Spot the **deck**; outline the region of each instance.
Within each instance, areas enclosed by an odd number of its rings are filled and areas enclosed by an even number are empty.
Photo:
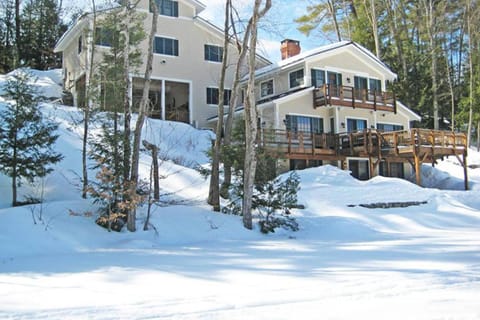
[[[396,98],[394,93],[363,89],[359,89],[348,86],[340,86],[329,84],[324,84],[314,90],[313,99],[314,108],[331,105],[366,109],[392,112],[396,113]]]
[[[292,132],[283,130],[263,129],[261,133],[261,142],[264,148],[273,153],[278,157],[288,159],[344,161],[348,157],[366,158],[370,160],[371,172],[375,172],[376,166],[383,160],[389,162],[408,162],[414,167],[418,185],[421,181],[421,164],[425,162],[435,164],[437,160],[450,156],[456,156],[464,168],[466,189],[468,186],[468,178],[466,173],[467,139],[466,134],[447,131],[440,131],[421,129],[417,129],[389,132],[383,132],[372,129],[357,132],[333,134],[327,133],[318,134],[303,132]]]

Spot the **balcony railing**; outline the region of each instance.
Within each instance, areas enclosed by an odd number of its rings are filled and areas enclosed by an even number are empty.
[[[369,109],[376,111],[378,110],[383,111],[388,111],[396,113],[396,101],[395,94],[391,92],[383,92],[374,90],[360,89],[348,86],[340,86],[329,84],[324,84],[314,90],[313,99],[314,108],[330,105]]]

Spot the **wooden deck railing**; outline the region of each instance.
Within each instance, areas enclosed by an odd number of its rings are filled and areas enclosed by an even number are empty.
[[[383,92],[374,90],[360,89],[348,86],[340,86],[329,84],[325,84],[314,90],[313,99],[314,108],[329,105],[336,105],[357,108],[362,108],[375,110],[388,111],[396,113],[396,101],[395,94],[391,92]]]
[[[354,132],[337,134],[325,133],[295,132],[283,130],[267,129],[262,129],[260,135],[261,143],[265,148],[289,155],[295,154],[316,155],[336,155],[341,157],[350,156],[355,156],[378,155],[390,153],[398,155],[402,149],[408,149],[409,152],[413,152],[413,148],[428,148],[432,149],[432,154],[454,154],[461,150],[465,150],[467,145],[467,139],[465,134],[448,131],[417,129],[389,132],[384,132],[372,129]]]

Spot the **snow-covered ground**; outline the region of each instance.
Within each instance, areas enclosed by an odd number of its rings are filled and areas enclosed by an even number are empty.
[[[21,195],[37,195],[43,183],[46,202],[42,205],[10,208],[10,183],[7,177],[0,175],[0,319],[480,319],[480,169],[469,169],[471,191],[462,191],[464,173],[454,158],[438,163],[435,169],[424,166],[424,183],[433,188],[422,188],[404,180],[379,177],[366,181],[355,180],[346,172],[330,166],[298,171],[301,179],[300,202],[307,208],[292,210],[302,229],[296,233],[279,230],[275,234],[263,235],[258,230],[248,231],[242,227],[240,218],[212,212],[205,204],[209,184],[193,167],[207,164],[206,150],[211,144],[211,132],[195,130],[186,125],[149,119],[143,136],[161,147],[162,158],[175,160],[162,162],[161,186],[164,199],[174,200],[178,205],[154,207],[151,230],[142,231],[145,209],[138,211],[138,232],[110,233],[95,225],[94,205],[80,198],[79,177],[81,170],[81,125],[75,125],[82,115],[73,108],[44,104],[41,109],[60,124],[60,136],[57,147],[66,157],[43,182],[21,187]],[[360,205],[380,202],[427,202],[423,204],[403,208],[369,209]],[[151,159],[145,153],[141,163],[141,175],[148,176]],[[468,159],[470,164],[480,164],[480,154],[472,150]]]

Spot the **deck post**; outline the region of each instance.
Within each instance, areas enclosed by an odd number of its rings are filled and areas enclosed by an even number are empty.
[[[416,184],[419,186],[421,186],[421,162],[419,157],[415,152],[414,156],[415,168],[416,180]]]
[[[463,154],[463,160],[464,178],[464,182],[465,190],[469,190],[468,170],[467,163],[467,154],[466,150]]]

